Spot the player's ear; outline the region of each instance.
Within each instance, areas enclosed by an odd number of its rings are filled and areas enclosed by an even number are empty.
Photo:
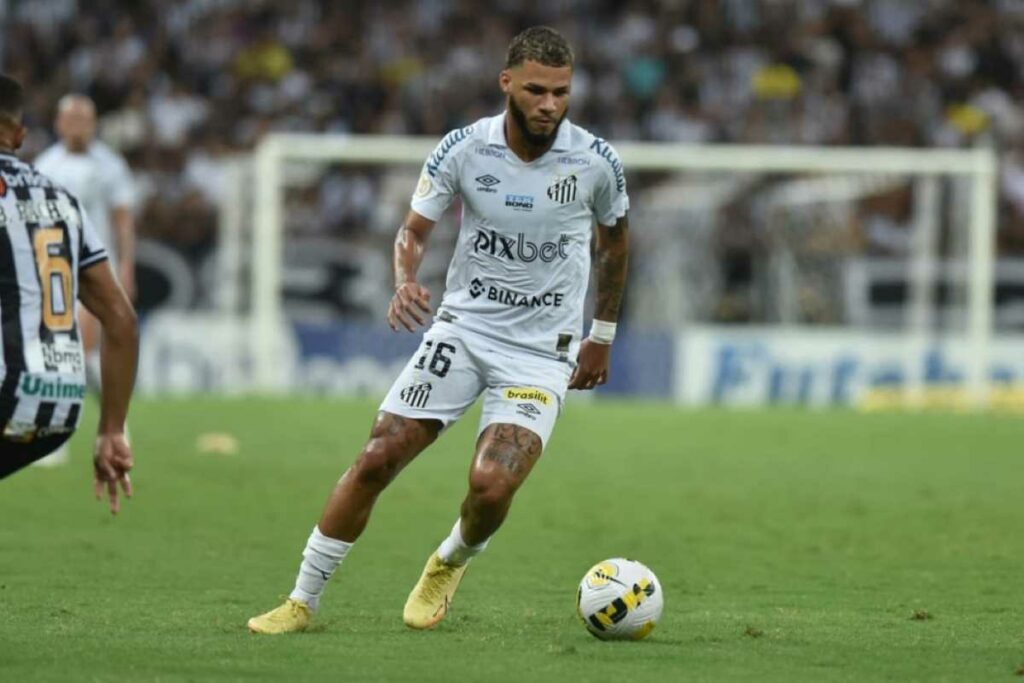
[[[512,77],[509,70],[505,69],[500,72],[499,77],[499,85],[502,91],[505,95],[510,94]]]

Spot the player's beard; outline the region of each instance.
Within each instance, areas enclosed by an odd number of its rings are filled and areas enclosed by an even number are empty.
[[[508,108],[513,120],[519,129],[523,137],[530,146],[538,148],[544,148],[550,146],[557,134],[561,125],[568,113],[568,106],[549,134],[539,133],[534,133],[529,130],[528,123],[525,112],[517,105],[514,98],[510,95],[508,98]]]

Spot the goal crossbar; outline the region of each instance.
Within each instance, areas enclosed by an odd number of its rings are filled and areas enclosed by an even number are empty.
[[[990,148],[940,149],[740,145],[698,145],[622,142],[613,144],[628,171],[691,171],[783,173],[829,173],[933,176],[965,176],[971,178],[969,217],[967,304],[969,313],[965,332],[968,346],[967,390],[970,403],[978,408],[987,404],[989,344],[992,338],[997,164],[994,152]],[[251,332],[253,336],[256,385],[265,390],[275,389],[277,339],[284,324],[281,284],[284,187],[283,165],[290,161],[333,163],[363,163],[420,166],[438,143],[435,137],[284,133],[273,133],[264,137],[254,153],[255,218],[253,226],[251,283],[252,287]]]

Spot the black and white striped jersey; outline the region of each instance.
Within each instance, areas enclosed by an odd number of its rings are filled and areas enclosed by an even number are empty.
[[[5,439],[27,441],[49,434],[73,431],[77,426],[85,393],[85,363],[75,315],[79,272],[106,259],[107,253],[76,198],[31,166],[11,155],[0,154],[0,323],[2,327],[3,355],[0,364],[0,421]]]

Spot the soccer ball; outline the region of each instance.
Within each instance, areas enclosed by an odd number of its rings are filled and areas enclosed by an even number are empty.
[[[577,611],[587,629],[595,636],[603,640],[642,639],[652,631],[661,616],[664,602],[661,585],[654,573],[642,563],[624,558],[612,558],[599,563],[590,569],[580,582],[577,597]]]

